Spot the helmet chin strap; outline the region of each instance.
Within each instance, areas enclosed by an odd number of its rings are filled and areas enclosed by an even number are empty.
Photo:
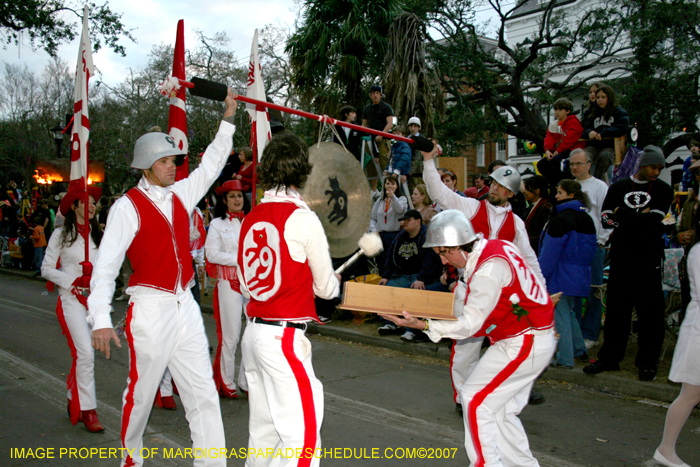
[[[465,251],[460,249],[459,251],[463,258],[465,262],[465,266],[466,268],[466,264],[468,255]]]

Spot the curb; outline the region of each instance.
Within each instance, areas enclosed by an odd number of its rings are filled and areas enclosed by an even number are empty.
[[[645,382],[609,373],[603,373],[596,375],[586,375],[581,368],[565,369],[549,367],[541,377],[546,380],[558,381],[598,390],[604,393],[619,393],[627,396],[672,403],[680,392],[680,386],[674,386],[658,382]],[[401,341],[397,336],[387,337],[369,335],[355,330],[337,326],[312,324],[308,329],[309,333],[401,352],[408,355],[415,355],[436,358],[446,361],[450,361],[451,351],[449,346],[443,344],[425,343],[408,343]],[[41,276],[34,277],[32,272],[19,271],[0,267],[0,274],[9,275],[35,281],[46,282]],[[202,312],[213,315],[213,305],[200,305]]]
[[[11,275],[11,276],[20,277],[25,279],[30,280],[41,282],[48,282],[41,276],[34,276],[34,272],[28,272],[22,271],[1,267],[0,270],[0,274]]]
[[[541,378],[545,380],[558,381],[598,390],[604,393],[620,393],[628,396],[665,402],[673,402],[680,392],[680,386],[675,386],[658,382],[645,382],[609,373],[590,375],[583,373],[582,368],[565,369],[549,367]],[[447,361],[450,360],[451,350],[448,346],[430,343],[407,343],[393,338],[368,335],[361,332],[336,326],[314,324],[309,326],[308,332],[314,334],[399,351],[406,354],[432,357]]]

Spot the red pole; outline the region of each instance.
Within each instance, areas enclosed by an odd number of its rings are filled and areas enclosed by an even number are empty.
[[[284,106],[247,97],[239,94],[236,100],[262,107],[275,109],[287,113],[296,115],[321,122],[325,122],[331,124],[338,125],[389,139],[403,141],[412,144],[415,140],[397,135],[342,121],[339,121],[326,115],[319,115],[308,112],[297,110]],[[194,83],[183,80],[179,80],[179,84],[188,88],[194,88]]]
[[[244,96],[238,95],[237,100],[259,106],[276,109],[288,113],[315,120],[349,128],[394,140],[402,141],[413,144],[414,140],[409,138],[384,132],[342,121],[340,121],[326,115],[319,115],[308,112],[293,109],[288,107],[251,98]]]

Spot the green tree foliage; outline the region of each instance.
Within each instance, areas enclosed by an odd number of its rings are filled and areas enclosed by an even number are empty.
[[[399,12],[399,2],[395,0],[306,0],[303,5],[301,24],[288,41],[286,50],[289,55],[292,68],[292,82],[302,97],[302,101],[307,108],[311,106],[317,113],[335,114],[341,105],[348,104],[361,108],[367,97],[363,85],[374,82],[384,75],[383,61],[387,51],[387,36],[392,20]]]
[[[620,72],[623,61],[622,56],[629,48],[621,39],[624,33],[621,18],[614,13],[614,7],[604,1],[597,7],[588,9],[577,16],[564,17],[553,0],[541,4],[542,16],[538,28],[531,37],[518,44],[508,43],[506,35],[506,21],[515,16],[528,0],[519,0],[515,3],[488,2],[495,17],[495,38],[486,40],[487,28],[477,24],[475,10],[484,4],[461,0],[436,0],[428,10],[428,19],[442,37],[431,44],[430,53],[440,70],[443,88],[447,94],[448,116],[446,123],[439,128],[438,134],[448,145],[457,146],[483,141],[484,134],[496,136],[504,133],[542,145],[547,125],[543,117],[547,114],[552,103],[557,97],[580,95],[583,82],[606,78]]]
[[[444,99],[438,75],[435,69],[430,67],[427,61],[426,47],[427,41],[426,22],[413,13],[403,12],[394,19],[389,31],[389,46],[385,61],[386,72],[384,82],[387,99],[392,105],[399,122],[405,124],[411,116],[418,116],[422,121],[421,133],[430,137],[435,137],[434,120],[438,117],[444,117]]]
[[[62,43],[69,42],[77,37],[81,30],[82,16],[82,2],[67,0],[6,0],[0,3],[0,34],[4,35],[5,48],[8,44],[20,44],[21,33],[26,33],[33,48],[38,47],[43,49],[52,56],[55,56],[58,46]],[[121,14],[113,12],[108,6],[108,1],[100,5],[89,3],[90,15],[89,25],[92,45],[96,52],[104,45],[125,57],[125,49],[118,41],[123,37],[135,41],[131,33],[121,21]],[[68,20],[72,17],[75,16],[75,21]]]
[[[157,87],[172,74],[173,46],[161,44],[153,47],[146,67],[132,70],[127,79],[113,87],[94,78],[90,82],[89,99],[90,133],[90,159],[105,162],[108,191],[112,193],[122,192],[134,185],[141,174],[130,169],[135,140],[157,125],[165,133],[168,126],[168,99],[161,95]],[[37,160],[55,158],[56,146],[48,130],[59,122],[64,123],[64,116],[72,112],[75,77],[73,68],[57,59],[50,62],[40,76],[31,73],[27,68],[6,64],[0,84],[5,90],[0,96],[0,182],[7,178],[30,183]],[[228,46],[229,39],[223,33],[208,37],[198,31],[197,42],[186,50],[186,72],[188,78],[197,76],[227,84],[239,92],[245,92],[248,58],[238,60]],[[216,134],[223,111],[222,103],[187,95],[188,137],[191,169],[197,168],[197,155],[203,152]],[[236,116],[235,147],[248,146],[250,141],[250,124],[248,114],[240,109]],[[62,157],[68,157],[68,145],[64,141]]]
[[[619,5],[633,48],[633,56],[628,68],[632,78],[622,86],[624,94],[621,102],[639,129],[639,145],[652,144],[661,145],[670,133],[679,131],[698,132],[697,121],[700,114],[700,97],[699,90],[700,68],[700,4],[695,0],[620,0]]]
[[[113,88],[108,87],[103,83],[98,83],[99,92],[90,100],[91,140],[91,158],[105,161],[110,189],[114,192],[123,191],[133,185],[140,174],[131,172],[129,168],[136,139],[154,127],[159,127],[161,131],[167,132],[168,124],[169,101],[160,94],[158,86],[172,75],[173,49],[172,45],[161,44],[153,47],[145,68],[133,70],[128,78]],[[199,77],[226,84],[241,92],[245,89],[247,60],[239,61],[228,47],[229,38],[222,32],[208,37],[198,30],[196,45],[185,49],[186,74],[188,78]],[[187,93],[187,114],[190,169],[196,168],[198,155],[203,152],[216,134],[222,113],[222,103],[192,96]],[[237,130],[234,139],[234,146],[248,146],[250,126],[246,112],[237,112],[236,120]]]

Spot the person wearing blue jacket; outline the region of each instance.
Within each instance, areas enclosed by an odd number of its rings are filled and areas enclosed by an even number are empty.
[[[442,263],[440,257],[430,248],[422,248],[425,241],[427,227],[422,224],[422,217],[419,211],[412,209],[406,212],[399,220],[403,222],[403,229],[396,237],[387,251],[384,269],[379,285],[425,290],[429,286],[439,281],[442,271]],[[409,342],[421,342],[429,340],[423,332],[406,329],[402,339]],[[378,332],[383,335],[398,330],[395,324],[382,320],[385,324]]]
[[[385,174],[394,174],[399,178],[400,186],[403,190],[403,184],[407,182],[411,167],[413,153],[408,143],[401,141],[393,141],[391,148],[391,154],[389,162],[385,171]],[[400,136],[405,136],[406,132],[405,128],[401,126],[398,126],[391,132]],[[405,196],[410,197],[411,193],[404,193]]]
[[[574,357],[587,358],[585,343],[574,310],[575,297],[588,297],[591,280],[591,266],[597,243],[595,224],[587,212],[588,198],[577,181],[566,179],[559,183],[556,195],[557,204],[552,208],[552,216],[545,228],[540,241],[539,261],[549,294],[563,293],[555,309],[555,325],[559,338],[556,366],[569,369],[574,367]]]

